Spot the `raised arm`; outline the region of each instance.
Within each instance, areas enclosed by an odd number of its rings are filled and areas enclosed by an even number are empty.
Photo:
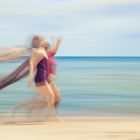
[[[60,45],[62,41],[62,37],[59,37],[56,42],[55,46],[50,49],[49,53],[56,54],[61,45]]]

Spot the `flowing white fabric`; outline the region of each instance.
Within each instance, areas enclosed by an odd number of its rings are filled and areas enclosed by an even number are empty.
[[[1,48],[0,46],[0,61],[7,61],[17,59],[22,56],[28,56],[30,54],[31,50],[31,48],[23,47],[22,48],[20,44],[19,46],[11,47],[3,47]]]

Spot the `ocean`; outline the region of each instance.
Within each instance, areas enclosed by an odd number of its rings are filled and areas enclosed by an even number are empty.
[[[58,109],[58,113],[62,116],[101,116],[118,117],[122,116],[127,117],[140,117],[140,57],[56,57],[57,67],[57,83],[61,90],[62,98],[61,103]],[[27,87],[27,80],[26,78],[0,91],[0,114],[11,113],[12,108],[17,104],[29,97],[31,97],[34,92],[34,85],[31,89]],[[20,65],[21,61],[16,61],[12,62],[5,62],[0,64],[0,74],[3,75],[7,74],[13,70],[19,65]]]

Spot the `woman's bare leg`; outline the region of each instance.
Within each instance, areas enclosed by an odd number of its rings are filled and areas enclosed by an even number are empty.
[[[54,75],[49,75],[49,79],[50,85],[51,87],[55,97],[54,101],[54,105],[56,108],[59,103],[61,98],[60,90],[56,83],[56,79]]]
[[[19,111],[23,109],[27,109],[28,111],[29,107],[29,102],[25,101],[23,102],[22,102],[14,107],[12,111],[12,116],[13,116]]]
[[[51,88],[51,87],[48,83],[45,85],[41,86],[37,86],[36,88],[38,93],[45,95],[47,98],[46,97],[47,103],[46,107],[47,109],[47,113],[48,117],[56,117],[56,113],[54,107],[54,97],[55,99],[54,94]]]

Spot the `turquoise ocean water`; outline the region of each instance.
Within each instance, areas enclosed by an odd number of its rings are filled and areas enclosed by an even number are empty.
[[[136,117],[140,117],[140,57],[56,57],[57,65],[57,82],[61,90],[62,96],[62,100],[58,110],[60,115],[77,116],[121,116]],[[29,89],[27,86],[27,79],[23,79],[17,83],[12,85],[7,88],[0,90],[0,113],[7,113],[11,112],[12,107],[28,97],[32,96],[34,88]],[[19,65],[21,61],[19,62],[8,62],[0,64],[0,74],[7,74]]]

